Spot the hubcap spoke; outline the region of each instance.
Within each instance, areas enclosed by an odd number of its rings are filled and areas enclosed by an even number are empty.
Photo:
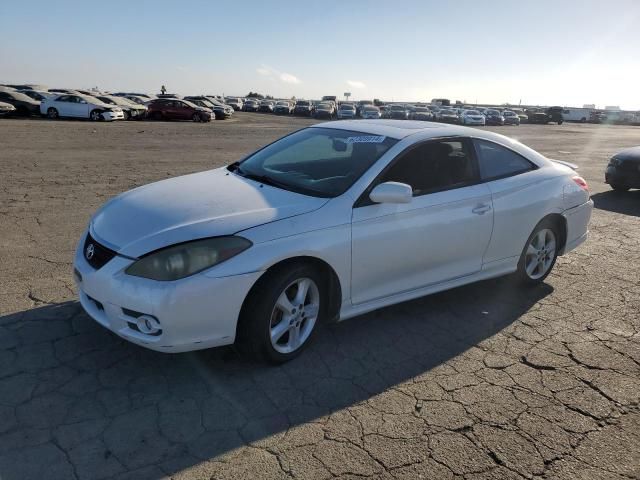
[[[287,296],[286,291],[280,295],[277,301],[276,306],[282,310],[282,311],[288,315],[292,314],[294,307],[293,305]]]
[[[529,244],[528,248],[527,249],[527,255],[534,255],[534,256],[538,254],[538,249],[533,246],[533,244]]]
[[[289,338],[288,342],[289,346],[292,350],[294,350],[301,344],[300,327],[297,325],[293,325],[289,330]]]
[[[542,229],[533,237],[525,252],[525,270],[527,274],[531,279],[535,280],[540,278],[547,274],[552,265],[556,252],[556,241],[554,232],[549,229]]]
[[[274,344],[278,342],[281,338],[290,328],[289,322],[284,317],[276,326],[271,328],[271,339]]]
[[[295,297],[294,302],[297,305],[304,305],[304,304],[310,284],[310,279],[301,279],[297,285],[298,289]]]
[[[319,312],[319,305],[313,304],[309,304],[304,307],[305,316],[308,318],[316,318]]]

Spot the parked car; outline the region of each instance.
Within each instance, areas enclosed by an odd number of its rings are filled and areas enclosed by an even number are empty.
[[[100,95],[95,97],[105,103],[111,105],[118,105],[123,111],[125,121],[126,120],[137,120],[144,119],[146,116],[148,108],[145,106],[129,100],[125,97],[121,97],[108,95]]]
[[[260,103],[258,111],[264,113],[273,113],[275,105],[275,102],[270,100],[264,100]]]
[[[361,107],[360,116],[364,119],[381,119],[382,115],[380,108],[373,105],[366,105]]]
[[[306,100],[297,101],[293,112],[295,115],[299,115],[312,116],[315,111],[315,107],[312,101]]]
[[[406,105],[400,104],[391,104],[385,111],[385,116],[390,119],[407,120],[409,117],[409,111]]]
[[[327,102],[322,102],[317,105],[315,112],[315,118],[325,118],[332,119],[336,116],[336,112],[335,105],[331,100]]]
[[[213,115],[212,110],[195,104],[185,99],[160,98],[151,101],[148,106],[148,117],[155,120],[190,120],[196,122],[207,122],[211,121]]]
[[[352,119],[356,118],[356,114],[357,114],[355,105],[347,103],[343,103],[338,107],[337,114],[337,119]]]
[[[0,117],[4,116],[8,116],[13,114],[16,112],[16,108],[11,104],[0,101]]]
[[[528,112],[528,119],[529,123],[542,124],[547,124],[550,122],[554,122],[560,125],[563,123],[562,107],[551,107],[544,109],[530,109]]]
[[[259,102],[255,100],[249,99],[243,103],[243,111],[248,112],[257,112],[259,108]]]
[[[212,109],[216,120],[223,120],[229,118],[233,115],[234,111],[232,107],[223,103],[219,101],[217,97],[211,96],[189,96],[184,98],[184,99],[192,102],[204,107]]]
[[[229,166],[152,183],[113,198],[95,213],[80,238],[72,265],[80,303],[89,316],[127,341],[161,352],[182,352],[236,343],[240,352],[275,363],[287,362],[302,352],[323,322],[349,319],[382,307],[489,278],[512,274],[509,281],[530,286],[540,285],[551,272],[558,256],[567,254],[586,240],[593,206],[586,183],[572,168],[550,160],[512,139],[485,131],[441,124],[417,129],[416,123],[353,121],[311,126],[288,135]]]
[[[413,108],[410,117],[413,120],[428,121],[434,120],[434,115],[428,107],[424,106],[417,106]]]
[[[279,101],[274,105],[273,112],[273,113],[283,115],[289,115],[293,113],[294,106],[289,102],[287,101]]]
[[[441,107],[437,115],[437,120],[442,123],[449,123],[454,124],[459,122],[459,117],[455,110],[445,107],[443,108]]]
[[[139,105],[141,105],[146,106],[151,100],[145,97],[143,97],[135,95],[117,95],[120,97],[124,98],[133,102]]]
[[[488,109],[485,113],[485,121],[486,125],[490,125],[499,126],[504,125],[505,121],[500,111],[495,109]]]
[[[609,184],[611,188],[617,191],[626,191],[632,188],[640,189],[640,146],[623,150],[615,154],[610,160],[605,173],[605,183]]]
[[[229,105],[230,106],[235,110],[233,111],[242,111],[243,107],[243,102],[241,98],[235,97],[226,97],[225,100],[225,104]]]
[[[51,97],[59,96],[59,94],[46,91],[28,90],[20,90],[20,92],[30,97],[34,100],[39,102]]]
[[[520,119],[518,115],[514,112],[509,110],[505,110],[501,113],[504,119],[504,125],[512,125],[519,126],[520,124]]]
[[[56,119],[60,117],[81,118],[89,119],[93,121],[103,120],[107,121],[120,120],[124,119],[124,114],[121,107],[107,104],[91,96],[70,94],[63,94],[58,96],[48,98],[40,103],[40,113],[51,119]]]
[[[127,97],[131,96],[144,98],[147,102],[153,99],[158,98],[154,95],[146,94],[144,93],[130,92],[120,92],[116,93],[112,93],[111,95],[118,96]]]
[[[362,117],[362,113],[364,109],[365,108],[369,106],[374,106],[374,102],[370,100],[359,100],[356,106],[357,116]]]
[[[16,90],[17,91],[0,91],[0,101],[11,104],[16,108],[15,114],[21,116],[40,115],[40,102]]]
[[[485,116],[480,113],[479,111],[475,110],[464,110],[460,116],[460,123],[463,125],[473,125],[484,126],[486,122]]]

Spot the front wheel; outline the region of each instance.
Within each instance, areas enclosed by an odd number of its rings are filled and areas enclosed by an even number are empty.
[[[200,115],[198,113],[194,113],[192,117],[192,121],[195,122],[200,122],[202,121]]]
[[[543,282],[550,273],[556,261],[558,253],[559,237],[557,230],[554,224],[548,220],[544,220],[538,224],[528,239],[518,263],[517,275],[522,283],[532,285]]]
[[[103,119],[102,114],[103,113],[99,110],[92,110],[90,113],[90,117],[89,117],[91,121],[99,121]]]
[[[47,117],[51,119],[56,119],[60,116],[56,108],[50,107],[47,111]]]
[[[325,283],[316,270],[307,265],[297,265],[268,274],[260,280],[247,299],[241,313],[238,331],[240,349],[254,358],[277,364],[291,360],[301,353],[310,342],[324,315],[326,300]]]

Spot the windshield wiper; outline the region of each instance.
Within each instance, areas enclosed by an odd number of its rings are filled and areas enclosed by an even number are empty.
[[[287,190],[291,190],[291,186],[286,183],[276,180],[269,176],[265,175],[256,174],[243,171],[239,166],[235,166],[235,172],[245,178],[260,182],[260,183],[280,188]]]

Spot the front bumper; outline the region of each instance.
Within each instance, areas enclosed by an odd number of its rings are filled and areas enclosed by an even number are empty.
[[[621,186],[632,188],[640,188],[640,163],[634,163],[628,168],[626,167],[623,169],[618,166],[608,165],[605,172],[605,183],[612,185]]]
[[[74,261],[74,275],[81,304],[90,317],[125,340],[156,351],[172,353],[191,351],[234,343],[239,313],[247,294],[262,272],[255,272],[219,278],[214,278],[205,272],[173,282],[160,282],[128,275],[123,272],[133,261],[118,255],[96,271],[85,259],[83,249],[86,233],[79,244]],[[146,334],[137,329],[136,322],[141,313],[153,317],[160,323],[161,331],[159,335]]]
[[[102,116],[105,121],[124,120],[124,112],[122,111],[115,112],[113,111],[106,111],[102,113]]]

